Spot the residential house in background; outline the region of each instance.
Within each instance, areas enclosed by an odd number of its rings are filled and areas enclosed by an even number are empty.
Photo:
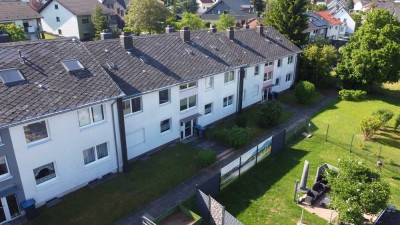
[[[318,11],[314,12],[316,16],[317,15],[321,17],[320,18],[324,20],[328,25],[327,31],[326,34],[326,38],[329,39],[336,40],[340,37],[344,37],[345,35],[345,27],[341,21],[333,16],[330,12],[325,10],[326,11]]]
[[[127,12],[127,8],[130,1],[131,0],[99,0],[100,4],[101,3],[109,9],[113,11],[115,16],[116,22],[118,26],[118,28],[122,29],[125,25],[123,18],[126,14]]]
[[[389,11],[389,12],[400,20],[400,2],[396,1],[379,1],[375,3],[374,8],[375,9],[379,8],[380,9],[384,9]]]
[[[34,10],[26,3],[21,2],[17,1],[0,1],[0,24],[6,24],[13,23],[17,26],[22,26],[26,34],[27,39],[34,40],[39,39],[41,30],[40,25],[40,20],[42,16]]]
[[[242,24],[246,21],[250,19],[257,18],[257,15],[254,9],[254,7],[249,0],[220,0],[215,3],[208,9],[202,14],[200,16],[203,20],[208,21],[213,23],[216,22],[221,14],[228,14],[234,17],[238,22]]]
[[[88,40],[95,36],[92,27],[91,14],[96,4],[100,5],[105,16],[109,24],[110,28],[116,27],[116,22],[114,12],[98,2],[97,0],[87,0],[83,1],[79,0],[49,0],[39,12],[42,16],[41,22],[44,31],[61,36],[69,37],[74,36],[82,40]]]
[[[353,0],[353,2],[354,6],[353,11],[358,12],[362,11],[365,12],[371,10],[373,5],[373,2],[368,0]]]
[[[196,0],[196,1],[198,4],[199,5],[198,14],[200,14],[200,15],[210,8],[211,8],[214,3],[218,1],[214,0]]]
[[[328,7],[328,10],[334,18],[339,19],[342,23],[343,28],[344,26],[345,32],[345,36],[349,36],[355,32],[355,26],[356,24],[354,20],[351,16],[349,12],[346,8],[344,4],[339,0],[334,0],[329,3],[327,7]]]
[[[327,34],[328,24],[328,23],[323,20],[319,15],[313,12],[307,12],[308,19],[308,28],[303,32],[308,33],[309,33],[309,40],[312,40],[320,38],[325,39]]]

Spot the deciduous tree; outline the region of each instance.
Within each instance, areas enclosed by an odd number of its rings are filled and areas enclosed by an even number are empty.
[[[197,30],[205,28],[205,24],[197,14],[193,14],[188,12],[184,12],[183,15],[182,20],[180,23],[180,27],[188,27],[190,31],[191,30]]]
[[[17,26],[13,23],[9,23],[11,24],[0,24],[0,28],[4,33],[9,35],[10,40],[13,42],[18,41],[22,41],[27,39],[24,31],[22,26]]]
[[[251,1],[254,6],[254,10],[256,11],[258,16],[259,16],[264,12],[265,8],[265,6],[266,2],[262,0],[253,0]]]
[[[175,0],[175,3],[180,10],[179,9],[179,13],[188,12],[193,14],[197,14],[197,12],[199,8],[199,6],[196,0]]]
[[[95,33],[95,37],[96,39],[100,38],[100,33],[104,30],[108,28],[108,24],[105,17],[99,4],[96,4],[92,12],[91,16],[91,20],[93,25],[93,29]]]
[[[400,78],[400,65],[399,61],[400,55],[400,21],[386,10],[376,9],[367,14],[365,23],[351,36],[351,41],[340,50],[342,57],[341,63],[339,63],[335,70],[341,81],[342,87],[352,89],[360,87],[369,87],[374,84],[380,84],[384,82],[397,82]]]
[[[217,30],[220,31],[225,31],[230,27],[234,27],[236,22],[235,18],[232,16],[228,14],[221,14],[217,23],[216,24]]]
[[[307,34],[302,32],[308,28],[308,18],[306,14],[305,14],[309,0],[271,0],[267,3],[264,20],[264,25],[272,26],[276,29],[283,34],[297,45],[300,46],[305,44],[307,40]]]

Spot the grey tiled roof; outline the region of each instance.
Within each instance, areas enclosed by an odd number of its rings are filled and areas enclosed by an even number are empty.
[[[84,16],[91,15],[92,12],[96,4],[97,4],[101,7],[104,14],[114,14],[114,12],[110,9],[103,5],[97,0],[54,0],[63,6],[75,15],[78,16]],[[46,2],[46,4],[40,9],[39,13],[40,12],[50,4],[53,0],[50,0]]]
[[[118,39],[84,43],[97,59],[106,69],[114,80],[127,95],[132,95],[149,91],[210,75],[224,72],[236,67],[247,64],[254,64],[259,63],[300,52],[301,50],[284,37],[284,36],[271,27],[267,27],[263,36],[259,35],[255,29],[243,30],[235,31],[235,41],[230,41],[225,32],[219,33],[211,33],[206,30],[191,32],[191,41],[186,43],[181,40],[178,32],[168,34],[138,37],[133,37],[133,48],[129,55],[120,44]],[[116,69],[107,69],[106,61],[111,61],[116,65]]]
[[[218,14],[213,13],[215,8],[220,7],[217,5],[221,4],[225,4],[228,6],[229,10],[229,15],[233,16],[237,20],[246,20],[254,18],[258,18],[256,12],[249,13],[248,11],[242,8],[242,6],[252,6],[251,2],[248,0],[220,0],[214,4],[201,15],[200,16],[202,19],[207,20],[218,20],[220,15]]]
[[[326,22],[319,16],[314,13],[310,12],[306,13],[308,17],[308,28],[303,32],[311,32],[315,30],[327,28],[328,27],[328,23]]]
[[[120,95],[121,91],[95,59],[79,41],[74,42],[70,39],[64,39],[42,40],[34,41],[7,43],[0,44],[0,70],[11,68],[15,68],[20,70],[26,81],[19,84],[7,86],[0,81],[0,127],[58,112],[75,108],[81,106],[94,103]],[[68,73],[59,61],[67,59],[78,59],[86,69],[82,71]],[[18,50],[21,50],[21,55],[26,57],[26,63],[19,57]]]
[[[42,18],[42,16],[30,7],[27,3],[19,2],[4,2],[0,1],[0,21],[11,21],[27,19],[31,19]]]

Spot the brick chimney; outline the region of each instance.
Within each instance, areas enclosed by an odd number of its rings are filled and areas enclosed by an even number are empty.
[[[103,30],[100,34],[101,41],[102,40],[111,39],[112,37],[112,33],[108,30],[107,29]]]
[[[234,38],[234,31],[233,27],[229,27],[227,30],[227,37],[230,39],[228,40],[233,40]]]
[[[260,25],[259,25],[256,27],[257,33],[261,35],[262,37],[264,33],[264,28],[262,24]]]
[[[180,38],[185,42],[189,42],[190,40],[190,32],[188,28],[189,27],[185,27],[181,29],[180,32]]]
[[[9,35],[4,33],[3,32],[0,28],[0,43],[5,43],[10,41]]]
[[[169,24],[165,29],[165,33],[171,33],[175,32],[175,28],[174,27],[170,27]]]
[[[132,36],[130,32],[122,32],[120,36],[120,38],[121,46],[124,47],[125,50],[128,50],[133,48],[133,43]]]
[[[216,26],[211,24],[210,25],[209,31],[212,33],[216,33]]]

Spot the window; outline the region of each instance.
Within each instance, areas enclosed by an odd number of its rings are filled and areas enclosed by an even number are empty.
[[[6,158],[5,156],[1,156],[0,159],[0,177],[3,177],[9,174],[9,171]]]
[[[79,126],[81,127],[98,122],[104,120],[104,116],[103,107],[102,105],[99,105],[91,107],[81,110],[79,110],[78,113]]]
[[[265,62],[265,67],[269,67],[273,66],[273,62],[267,62],[266,64]]]
[[[254,76],[259,75],[259,66],[257,66],[259,65],[255,66],[254,75],[256,75]]]
[[[211,114],[212,112],[212,103],[208,103],[210,104],[206,104],[204,107],[204,115]]]
[[[259,91],[259,85],[254,85],[253,90],[253,97],[258,95]]]
[[[226,107],[233,104],[233,95],[223,98],[223,107]]]
[[[89,23],[89,19],[88,18],[84,18],[83,20],[82,18],[82,24],[86,24]]]
[[[168,131],[171,129],[171,119],[167,119],[160,122],[160,129],[161,133]]]
[[[54,6],[57,11],[58,9],[58,4],[55,4]]]
[[[294,63],[293,62],[293,55],[292,55],[288,57],[288,64]]]
[[[264,76],[263,81],[267,81],[271,80],[272,76],[272,71],[264,73]]]
[[[347,22],[347,18],[344,18],[343,21],[343,23],[346,23]]]
[[[84,164],[86,165],[98,160],[104,158],[108,156],[108,152],[107,143],[103,143],[103,144],[98,145],[95,147],[90,148],[83,151]]]
[[[317,30],[313,30],[313,34],[316,34],[317,32]]]
[[[286,82],[290,81],[291,79],[291,74],[287,74],[286,77]]]
[[[56,177],[56,173],[55,169],[54,164],[52,161],[51,163],[44,165],[33,170],[34,175],[36,182],[37,185],[52,179]]]
[[[117,14],[120,14],[120,8],[117,8]]]
[[[206,77],[205,80],[205,85],[206,89],[210,89],[213,88],[213,77]]]
[[[194,82],[190,82],[182,85],[180,85],[180,90],[184,90],[189,88],[196,87],[197,86],[197,82],[195,80]]]
[[[79,70],[83,70],[84,68],[84,67],[78,60],[74,59],[68,59],[70,60],[65,60],[61,61],[62,64],[65,69],[69,72]]]
[[[140,112],[142,111],[141,98],[142,97],[137,97],[135,98],[123,101],[123,114],[126,115],[131,113]]]
[[[121,16],[124,16],[124,10],[121,10]]]
[[[164,89],[166,90],[159,91],[159,104],[164,104],[170,102],[170,98],[169,89]]]
[[[228,83],[229,82],[234,81],[234,71],[228,71],[230,72],[225,72],[224,81],[224,83]]]
[[[191,97],[185,98],[180,100],[180,111],[184,111],[185,110],[196,106],[196,95],[192,96],[189,96]]]
[[[281,67],[282,61],[283,60],[279,59],[278,58],[277,67]]]
[[[25,79],[21,73],[18,69],[6,69],[4,70],[0,70],[0,79],[3,83],[4,84],[10,84],[16,82],[24,81]]]
[[[56,17],[56,21],[59,22],[60,22],[60,17]]]
[[[62,35],[62,30],[60,29],[58,29],[58,34],[61,35]]]
[[[280,78],[276,78],[275,82],[275,86],[276,84],[278,86],[280,83]]]
[[[43,119],[43,121],[32,123],[28,125],[23,127],[25,135],[26,141],[28,144],[34,142],[44,139],[48,138],[48,133],[46,123]]]
[[[329,29],[332,29],[332,26],[329,26]]]
[[[333,27],[335,28],[336,31],[338,28],[338,26]]]

